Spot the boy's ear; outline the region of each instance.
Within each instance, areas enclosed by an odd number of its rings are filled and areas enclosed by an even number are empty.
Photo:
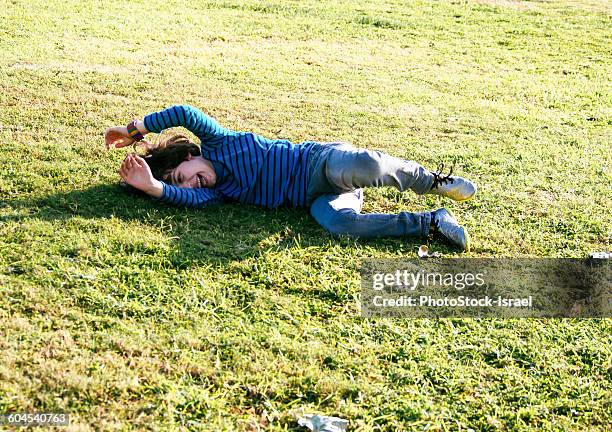
[[[188,153],[187,156],[186,161],[188,161],[192,160],[193,156],[192,157],[191,153]]]

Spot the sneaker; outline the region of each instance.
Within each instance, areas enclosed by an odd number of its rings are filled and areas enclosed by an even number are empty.
[[[474,183],[464,178],[451,175],[453,168],[451,167],[449,174],[445,176],[441,174],[444,166],[443,164],[438,171],[433,173],[434,179],[431,189],[427,194],[433,194],[443,196],[458,201],[463,201],[473,197],[477,189]]]
[[[438,233],[454,245],[459,247],[466,252],[470,252],[470,238],[466,229],[458,223],[451,212],[444,208],[442,208],[432,212],[432,226],[434,234]]]

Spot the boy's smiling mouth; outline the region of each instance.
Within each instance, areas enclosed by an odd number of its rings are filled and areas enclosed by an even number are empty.
[[[203,188],[207,187],[208,183],[207,179],[201,174],[197,174],[197,187],[202,188]]]

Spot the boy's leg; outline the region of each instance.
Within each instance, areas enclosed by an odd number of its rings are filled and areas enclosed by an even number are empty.
[[[317,161],[313,171],[316,180],[312,190],[321,189],[315,184],[323,179],[332,192],[339,193],[365,187],[393,186],[402,191],[410,189],[419,194],[436,194],[458,201],[470,199],[476,192],[476,185],[470,181],[460,177],[431,172],[416,162],[400,159],[381,152],[358,148],[347,144],[330,148],[326,156]],[[319,191],[310,195],[315,196],[322,192]]]
[[[310,212],[317,222],[328,231],[336,235],[348,235],[358,237],[391,237],[414,236],[428,236],[432,217],[430,212],[420,213],[401,212],[397,214],[361,214],[363,191],[359,189],[354,191],[336,195],[329,194],[317,197],[311,204]]]
[[[420,195],[431,191],[435,175],[416,162],[403,160],[381,152],[358,148],[348,145],[333,148],[326,160],[325,174],[331,186],[339,192],[349,191],[365,187],[371,187],[392,186],[402,191],[410,189]]]

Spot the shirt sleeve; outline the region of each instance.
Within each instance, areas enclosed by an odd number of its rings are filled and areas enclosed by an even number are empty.
[[[175,105],[160,111],[148,114],[144,119],[144,124],[148,131],[158,133],[170,127],[184,127],[194,134],[200,139],[202,143],[213,141],[217,138],[223,137],[231,132],[220,125],[217,121],[200,110],[194,107],[187,105]]]
[[[154,200],[162,201],[179,207],[191,207],[196,208],[203,207],[221,202],[223,200],[221,195],[217,192],[211,189],[205,188],[182,188],[161,182],[163,186],[163,195],[159,198],[154,198]]]

